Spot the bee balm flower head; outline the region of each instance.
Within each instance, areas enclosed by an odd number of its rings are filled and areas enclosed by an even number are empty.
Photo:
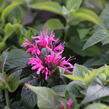
[[[59,40],[54,38],[54,35],[51,31],[50,35],[46,33],[42,32],[41,32],[39,36],[37,36],[33,37],[33,42],[29,42],[27,39],[26,42],[23,44],[22,45],[23,47],[27,47],[27,52],[31,53],[32,57],[30,58],[29,59],[28,64],[32,66],[32,70],[36,70],[37,75],[38,74],[42,74],[45,75],[45,79],[47,80],[48,78],[53,72],[57,67],[61,67],[65,69],[67,73],[68,72],[71,73],[70,69],[73,69],[73,65],[68,62],[70,61],[65,59],[67,58],[63,57],[62,58],[62,54],[64,50],[64,46],[63,42],[62,45]]]

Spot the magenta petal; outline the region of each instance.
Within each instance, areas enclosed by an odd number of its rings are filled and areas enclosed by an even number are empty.
[[[67,101],[68,109],[72,109],[72,107],[74,103],[75,102],[71,99],[70,99]]]
[[[30,42],[27,42],[21,45],[23,47],[31,46],[34,45]]]

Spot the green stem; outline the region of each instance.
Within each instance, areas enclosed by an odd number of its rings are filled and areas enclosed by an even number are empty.
[[[8,92],[5,88],[5,94],[6,106],[9,107],[9,97]]]

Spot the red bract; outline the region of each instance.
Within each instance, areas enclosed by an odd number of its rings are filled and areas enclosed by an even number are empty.
[[[28,64],[32,66],[32,70],[36,70],[36,73],[39,74],[44,74],[45,76],[46,81],[48,78],[53,72],[57,67],[61,67],[65,69],[65,71],[71,73],[70,69],[73,69],[73,65],[68,62],[65,57],[62,57],[62,54],[64,50],[64,45],[63,43],[61,44],[58,39],[54,39],[54,35],[52,32],[49,36],[47,33],[42,33],[41,31],[40,36],[37,36],[33,37],[33,42],[28,42],[30,41],[26,40],[26,43],[22,44],[23,47],[27,47],[27,52],[31,53],[32,57],[28,59],[30,60],[29,61]]]

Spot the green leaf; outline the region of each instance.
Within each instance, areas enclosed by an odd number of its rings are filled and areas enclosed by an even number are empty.
[[[73,26],[77,25],[83,21],[85,21],[83,19],[79,18],[73,18],[72,20],[67,23],[70,25],[75,25]]]
[[[31,37],[36,35],[37,33],[36,31],[35,34],[30,30],[27,30],[26,32],[25,28],[22,28],[21,30],[23,34],[18,33],[20,34],[19,39],[18,41],[21,46],[24,42],[25,44],[25,40],[23,39],[29,39],[27,40],[32,41],[32,38]],[[34,34],[34,35],[33,36],[33,34]]]
[[[53,90],[61,96],[65,97],[63,96],[65,96],[65,92],[66,88],[67,85],[57,85],[51,88],[53,89]]]
[[[73,80],[78,80],[87,84],[89,84],[94,80],[96,73],[96,71],[91,71],[86,68],[86,67],[81,65],[75,64],[73,74],[71,75],[63,75],[66,77]]]
[[[5,25],[4,34],[5,32],[3,40],[4,43],[10,36],[14,36],[12,35],[16,33],[20,35],[21,35],[23,30],[23,26],[20,24],[14,24],[8,23]]]
[[[63,15],[62,8],[58,3],[59,2],[48,1],[44,2],[40,2],[29,5],[31,6],[31,8],[42,10],[53,12],[59,14]]]
[[[12,25],[9,23],[8,22],[5,26],[4,30],[5,36],[4,34],[3,42],[5,42],[11,35],[12,37],[12,35],[14,31],[13,25]]]
[[[14,49],[10,51],[6,62],[7,70],[12,69],[18,67],[19,68],[23,68],[27,66],[28,58],[31,56],[29,54],[24,51],[20,49]]]
[[[22,6],[18,6],[13,9],[11,10],[13,11],[9,11],[11,12],[7,15],[6,20],[7,21],[13,23],[11,24],[17,23],[21,24],[21,21],[23,25],[23,21],[26,20],[27,16],[27,14],[26,10],[24,10]],[[24,20],[24,18],[25,18],[25,19]]]
[[[4,50],[6,47],[6,43],[4,42],[0,42],[0,52]]]
[[[31,109],[33,109],[37,103],[37,98],[36,94],[29,90],[30,89],[24,89],[23,87],[21,95],[23,103],[28,107]]]
[[[106,39],[109,38],[109,33],[105,30],[102,30],[95,32],[87,41],[84,46],[83,49],[85,49],[96,44],[101,41]]]
[[[66,90],[71,93],[76,97],[82,97],[82,96],[81,92],[84,86],[84,83],[80,81],[73,81],[71,82],[67,85]]]
[[[109,20],[109,16],[108,18],[109,14],[109,11],[108,13],[109,9],[109,5],[108,3],[102,12],[100,16],[101,19],[103,23],[107,30],[109,30],[109,21],[108,23]],[[109,38],[107,39],[102,41],[102,44],[105,45],[105,44],[109,44]],[[99,28],[99,27],[98,26],[98,28]]]
[[[46,25],[49,30],[54,30],[63,29],[64,27],[64,26],[60,20],[58,19],[54,19],[56,18],[48,20],[45,24],[45,27]]]
[[[4,109],[11,109],[9,107],[5,106]]]
[[[102,42],[102,46],[103,45],[109,44],[109,38],[106,39],[101,41]]]
[[[100,16],[101,19],[107,29],[109,29],[109,16],[108,18],[109,14],[109,5],[108,3],[102,12]]]
[[[12,75],[11,75],[6,78],[7,80],[7,84],[8,82],[7,88],[9,92],[13,92],[18,88],[19,84],[19,78],[16,77]]]
[[[109,59],[108,61],[109,55],[107,54],[103,54],[101,55],[88,60],[84,63],[85,66],[90,67],[96,67],[94,66],[98,67],[106,64],[109,64]]]
[[[74,9],[79,9],[80,6],[82,2],[82,0],[67,0],[66,5],[68,10],[72,11]]]
[[[38,101],[38,107],[41,109],[55,109],[53,108],[58,109],[60,106],[60,99],[62,99],[62,97],[61,97],[52,90],[52,89],[44,87],[38,87],[32,86],[28,84],[26,84],[26,88],[27,87],[37,95]]]
[[[76,64],[75,63],[73,72],[75,76],[79,76],[83,77],[84,76],[83,73],[89,73],[91,71],[86,67],[82,65]]]
[[[109,109],[109,107],[103,107],[105,108],[101,108],[104,109]]]
[[[86,37],[89,31],[89,29],[80,29],[76,30],[78,31],[80,39],[82,40],[83,39]]]
[[[87,50],[82,50],[83,46],[84,46],[84,42],[80,40],[81,39],[77,36],[74,36],[70,38],[68,47],[71,49],[73,49],[71,50],[77,54],[81,55],[82,56],[92,56],[90,57],[95,56],[97,56],[101,54],[101,49],[95,45],[90,47],[91,48],[85,49]],[[77,44],[77,42],[78,42],[78,43]]]
[[[71,12],[71,16],[74,17],[79,18],[90,21],[94,23],[102,26],[102,24],[99,18],[96,14],[96,13],[88,9],[81,9],[75,12]]]
[[[5,50],[2,54],[2,66],[1,64],[2,70],[2,74],[4,71],[4,69],[8,55],[8,52],[6,51]]]
[[[89,105],[84,109],[109,109],[109,107],[104,104],[100,103],[94,103]]]
[[[72,75],[63,75],[66,77],[72,80],[77,80],[82,81],[81,77],[75,77]]]
[[[13,8],[21,4],[21,2],[15,2],[6,7],[2,13],[1,18],[1,19],[4,24],[5,20],[6,17]]]
[[[7,84],[6,79],[6,75],[4,73],[0,73],[0,87],[4,89],[6,87],[5,84]]]
[[[4,73],[0,73],[0,86],[2,89],[6,89],[10,92],[14,92],[18,87],[19,83],[19,78],[16,77],[11,75],[8,76]]]
[[[87,102],[91,102],[104,97],[109,96],[109,87],[98,85],[100,84],[96,84],[94,85],[90,85],[87,90],[86,96],[82,102],[84,104],[89,103]]]

